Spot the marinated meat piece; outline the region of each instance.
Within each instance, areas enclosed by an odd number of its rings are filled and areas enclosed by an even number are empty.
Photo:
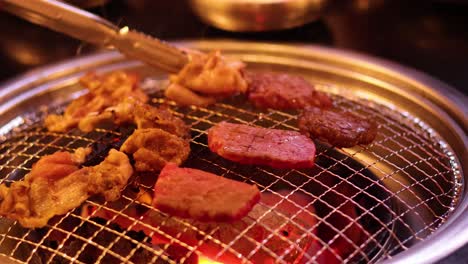
[[[114,114],[110,111],[105,111],[101,113],[96,112],[90,113],[84,117],[80,119],[77,125],[80,130],[84,132],[90,132],[96,128],[104,124],[111,124],[114,122],[115,118]]]
[[[342,112],[335,109],[326,110],[317,108],[306,108],[301,114],[298,119],[299,127],[302,132],[310,136],[327,142],[336,147],[352,147],[359,144],[369,144],[374,140],[377,134],[377,125],[373,120],[361,118],[349,112]]]
[[[40,159],[33,167],[30,173],[25,176],[24,180],[14,182],[8,187],[4,184],[0,185],[0,215],[19,221],[22,226],[30,228],[44,227],[49,219],[56,215],[61,215],[77,207],[89,197],[95,194],[101,194],[109,201],[117,199],[120,195],[120,191],[124,186],[131,175],[133,170],[126,155],[115,150],[111,150],[103,162],[93,167],[78,168],[77,160],[82,161],[83,150],[79,150],[77,155],[66,152],[58,152]]]
[[[81,119],[89,115],[97,115],[107,108],[116,105],[125,98],[131,97],[139,101],[144,102],[148,101],[148,97],[138,86],[138,76],[119,71],[117,71],[103,76],[99,76],[93,73],[89,73],[80,79],[81,84],[88,89],[87,93],[72,101],[66,109],[63,115],[59,115],[51,114],[46,117],[45,124],[49,131],[63,132],[69,129],[77,126]]]
[[[111,149],[108,155],[104,160],[104,161],[97,165],[92,167],[84,167],[75,173],[75,177],[87,178],[87,191],[89,195],[100,194],[108,201],[114,201],[120,197],[120,193],[127,183],[133,173],[133,169],[127,156],[123,153],[114,149]]]
[[[13,182],[9,187],[4,184],[0,184],[0,215],[13,219],[19,220],[22,225],[26,227],[37,227],[45,225],[48,219],[55,215],[54,209],[56,210],[61,208],[52,208],[48,211],[41,207],[41,203],[34,204],[34,198],[30,194],[37,194],[36,189],[44,191],[46,195],[49,182],[57,181],[78,170],[79,163],[75,162],[74,154],[67,152],[56,152],[54,154],[42,157],[38,162],[34,164],[30,173],[28,173],[22,181]]]
[[[318,252],[319,246],[315,238],[316,230],[316,220],[311,213],[308,218],[302,217],[302,213],[291,221],[290,216],[299,212],[300,208],[287,202],[282,203],[275,208],[269,205],[278,203],[277,199],[264,198],[262,193],[261,202],[254,207],[247,216],[237,221],[226,223],[207,223],[194,220],[182,220],[151,209],[143,215],[138,214],[135,207],[130,207],[123,213],[131,217],[117,215],[112,211],[91,206],[86,208],[85,215],[91,215],[111,220],[125,229],[129,227],[135,231],[142,231],[146,234],[153,236],[151,242],[157,245],[170,243],[177,244],[173,241],[169,241],[167,237],[154,230],[159,230],[170,236],[175,237],[186,245],[195,247],[206,257],[222,263],[244,263],[242,258],[248,257],[249,263],[275,263],[276,259],[272,253],[278,256],[284,256],[283,260],[287,263],[305,263],[304,252]],[[289,195],[289,200],[297,202],[296,194]],[[231,249],[227,251],[223,250],[228,244]],[[136,225],[131,218],[140,220]],[[256,248],[258,243],[263,243],[262,247]],[[211,238],[205,238],[206,234],[210,234]],[[221,251],[225,252],[218,256]],[[233,241],[237,243],[229,244]],[[253,255],[250,254],[256,250]]]
[[[87,148],[80,147],[82,148],[75,149],[75,150],[72,156],[71,155],[73,162],[75,162],[77,164],[81,164],[85,163],[85,162],[91,153],[92,152],[92,148],[90,147],[85,147]],[[38,164],[40,161],[39,159]],[[68,152],[63,152],[66,153]]]
[[[251,185],[224,178],[220,176],[200,170],[188,168],[180,168],[173,164],[167,164],[161,172],[155,185],[153,206],[165,212],[175,216],[202,221],[215,221],[222,222],[238,220],[244,217],[260,199],[260,193],[256,185]]]
[[[210,103],[217,98],[227,97],[235,94],[245,92],[247,88],[247,83],[243,76],[242,70],[245,66],[241,61],[229,60],[223,57],[219,51],[214,51],[208,54],[190,53],[191,59],[177,75],[170,75],[170,83],[166,91],[166,97],[184,105],[190,104],[197,105],[205,105]]]
[[[123,98],[132,97],[143,102],[148,102],[148,97],[144,91],[139,88],[139,79],[138,75],[122,71],[114,71],[110,73],[102,75],[98,75],[94,73],[88,73],[80,79],[80,84],[89,89],[90,93],[100,96],[102,100],[110,100],[111,105],[115,105],[115,102],[120,102]]]
[[[176,83],[171,83],[165,92],[165,96],[170,99],[175,101],[180,105],[189,105],[206,106],[212,104],[221,99],[214,96],[200,95],[185,87],[181,85]]]
[[[134,123],[138,129],[153,128],[158,128],[182,138],[190,138],[189,128],[183,120],[173,115],[168,109],[161,107],[157,108],[130,98],[121,103],[113,110],[118,121],[118,123]]]
[[[314,106],[322,108],[327,108],[332,106],[332,101],[327,95],[316,90],[313,85],[312,85],[302,77],[283,73],[267,72],[261,72],[259,73],[251,73],[247,74],[249,83],[248,94],[248,98],[256,106],[261,108],[286,109],[301,109],[310,106]]]
[[[162,107],[157,108],[130,97],[122,100],[119,104],[114,107],[109,108],[99,115],[89,115],[80,121],[79,128],[83,131],[88,132],[92,130],[101,123],[106,122],[111,122],[119,125],[128,123],[135,124],[138,129],[151,128],[159,128],[183,138],[190,138],[189,127],[184,122],[184,121],[174,115],[166,109]]]
[[[209,129],[208,134],[208,145],[210,150],[229,160],[245,164],[250,164],[267,165],[277,168],[305,168],[314,166],[315,152],[315,146],[313,141],[298,132],[292,131],[254,127],[245,125],[222,122]]]
[[[125,141],[120,150],[128,154],[132,154],[135,161],[135,169],[138,171],[159,171],[169,162],[177,164],[180,164],[186,160],[190,152],[190,146],[188,141],[161,129],[153,128],[147,129],[138,129]]]

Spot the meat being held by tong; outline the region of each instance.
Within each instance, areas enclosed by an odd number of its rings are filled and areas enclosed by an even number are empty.
[[[214,51],[208,54],[205,54],[193,52],[189,53],[190,60],[177,75],[170,75],[170,83],[165,93],[166,96],[181,105],[208,105],[213,103],[220,99],[237,94],[244,93],[247,89],[247,84],[242,71],[246,65],[240,61],[228,59],[222,56],[219,51]]]

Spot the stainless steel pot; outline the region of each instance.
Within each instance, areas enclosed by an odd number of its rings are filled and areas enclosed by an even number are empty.
[[[230,31],[262,31],[286,29],[302,25],[317,19],[320,17],[329,1],[325,0],[220,0],[216,1],[204,0],[191,0],[190,2],[193,10],[201,19],[207,23],[219,28]]]
[[[347,197],[362,213],[355,223],[368,228],[369,238],[355,247],[353,255],[343,260],[350,262],[361,260],[368,262],[383,261],[389,263],[428,263],[442,258],[468,242],[468,194],[466,186],[468,178],[467,98],[454,89],[420,72],[386,61],[350,52],[316,46],[294,46],[264,43],[212,41],[195,41],[177,44],[204,50],[221,49],[225,54],[245,60],[251,70],[275,70],[298,74],[317,84],[319,89],[333,96],[338,107],[376,118],[380,125],[378,139],[369,146],[338,150],[325,147],[318,152],[317,171],[293,171],[287,172],[271,171],[261,168],[250,168],[252,174],[264,176],[250,179],[269,191],[275,191],[274,185],[279,181],[293,188],[290,195],[297,191],[308,193],[306,185],[310,183],[321,185],[316,178],[317,174],[328,173],[341,179],[345,183],[360,189],[359,194],[365,196],[364,203],[357,196]],[[73,136],[50,134],[41,130],[42,108],[53,109],[77,96],[82,89],[76,80],[87,71],[107,72],[120,69],[133,71],[152,79],[164,79],[165,74],[134,61],[128,61],[117,53],[110,52],[93,55],[34,70],[4,84],[0,90],[0,129],[3,139],[0,145],[0,154],[3,183],[27,172],[26,164],[42,153],[30,147],[49,148],[51,137],[55,148],[72,145],[82,139],[87,142],[95,140],[91,135],[73,134]],[[211,166],[245,180],[250,176],[234,164],[219,163],[202,154],[206,147],[202,139],[209,125],[222,119],[230,119],[263,126],[295,129],[295,114],[270,110],[263,112],[252,108],[245,101],[218,104],[210,108],[196,108],[182,109],[169,102],[170,106],[190,123],[195,134],[193,141],[202,160]],[[72,261],[77,256],[69,256],[56,248],[49,248],[44,242],[48,236],[37,239],[33,230],[26,230],[3,218],[0,224],[0,255],[7,259],[19,261],[35,261],[37,251],[43,250]],[[78,217],[81,225],[88,220],[71,213],[61,218]],[[335,187],[327,186],[326,191],[342,195]],[[151,248],[153,253],[164,256],[165,252]],[[154,103],[168,103],[162,98],[155,98]],[[119,252],[108,249],[104,252],[119,256]],[[57,224],[51,224],[50,230],[61,230]],[[309,260],[317,260],[317,255],[307,255]],[[315,199],[320,202],[323,195],[319,194]],[[248,256],[240,256],[241,260],[248,261]],[[130,239],[124,234],[120,234],[121,239]],[[72,232],[65,232],[69,236],[78,236]],[[100,225],[100,229],[107,230],[107,225]],[[321,222],[327,223],[327,218],[319,218]],[[295,179],[288,179],[288,175],[295,175]],[[231,245],[223,244],[227,251]]]

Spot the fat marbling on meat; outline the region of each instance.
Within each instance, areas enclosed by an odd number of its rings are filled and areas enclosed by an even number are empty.
[[[315,152],[315,145],[311,139],[295,131],[256,127],[240,124],[229,123],[222,121],[208,130],[208,145],[210,150],[229,160],[245,164],[249,164],[266,165],[277,168],[306,168],[314,166]]]

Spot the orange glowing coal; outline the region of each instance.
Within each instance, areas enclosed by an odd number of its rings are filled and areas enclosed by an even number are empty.
[[[225,263],[215,261],[210,259],[205,256],[200,255],[198,259],[198,264],[223,264]]]

